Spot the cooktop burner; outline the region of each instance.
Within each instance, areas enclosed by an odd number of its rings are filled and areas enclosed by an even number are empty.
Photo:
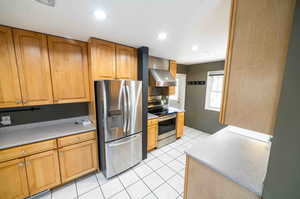
[[[169,109],[165,109],[151,110],[147,111],[152,114],[160,117],[161,116],[172,114],[178,112],[172,109],[167,108]]]

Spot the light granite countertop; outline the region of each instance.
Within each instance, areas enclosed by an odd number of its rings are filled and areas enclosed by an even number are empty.
[[[235,132],[229,127],[226,128],[211,136],[206,139],[195,144],[190,149],[186,151],[187,155],[211,168],[226,177],[250,191],[255,193],[259,196],[262,195],[264,179],[266,175],[271,143],[266,141],[263,141],[245,136]]]
[[[83,117],[77,117],[65,119],[42,122],[15,126],[0,128],[0,149],[4,149],[17,146],[56,138],[85,132],[89,131],[96,130],[96,127],[92,124],[89,125],[75,124],[75,122],[80,120],[89,119],[85,116]]]
[[[168,107],[168,109],[169,109],[176,112],[185,112],[185,110],[184,109],[180,109],[173,107]]]
[[[150,113],[147,114],[148,119],[154,119],[159,117]]]

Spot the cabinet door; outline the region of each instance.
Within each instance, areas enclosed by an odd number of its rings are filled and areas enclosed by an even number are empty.
[[[49,151],[30,156],[25,158],[26,164],[27,175],[28,179],[29,189],[30,194],[32,195],[45,190],[49,189],[58,185],[61,183],[60,177],[59,164],[58,159],[57,150],[51,150],[53,151]]]
[[[136,49],[129,47],[120,45],[116,45],[116,78],[119,79],[137,80],[137,53]]]
[[[177,67],[176,61],[170,60],[169,64],[170,66],[170,72],[175,79],[176,79]],[[169,89],[169,95],[173,95],[175,94],[176,86],[170,86]]]
[[[147,139],[148,139],[147,143],[148,141],[147,150],[149,151],[155,148],[157,144],[158,128],[157,124],[155,125],[148,126],[148,130],[147,135],[148,133]]]
[[[88,67],[87,60],[87,47],[86,43],[78,41],[70,40],[58,37],[48,36],[48,44],[49,50],[51,71],[52,77],[54,99],[54,103],[61,103],[84,102],[89,101]]]
[[[22,106],[22,101],[18,73],[15,54],[14,49],[12,37],[12,33],[11,29],[6,27],[0,26],[0,108]]]
[[[115,70],[116,66],[115,63],[116,55],[115,48],[115,44],[110,42],[105,41],[92,38],[92,39],[89,40],[89,56],[91,68],[92,76],[93,80],[106,79],[114,79],[115,77]]]
[[[71,180],[96,170],[98,168],[97,145],[96,140],[91,140],[93,141],[89,141],[65,147],[59,149],[59,156],[60,166],[62,181],[64,183]]]
[[[176,130],[176,137],[178,138],[183,136],[184,132],[184,112],[179,112],[181,113],[177,113]]]
[[[28,186],[26,176],[26,171],[25,166],[24,159],[18,159],[6,162],[0,164],[0,199],[22,199],[28,196],[29,196]]]
[[[261,0],[241,1],[233,0],[231,17],[231,22],[227,56],[225,66],[225,82],[222,109],[220,115],[220,122],[222,123],[269,134],[272,134],[277,115],[277,110],[281,89],[289,41],[289,37],[292,26],[295,0],[288,0],[284,1],[276,0]]]
[[[17,29],[13,29],[14,36],[14,40],[16,53],[20,79],[23,102],[24,105],[34,105],[51,104],[53,103],[52,90],[51,77],[50,73],[48,52],[47,45],[47,40],[46,35]]]

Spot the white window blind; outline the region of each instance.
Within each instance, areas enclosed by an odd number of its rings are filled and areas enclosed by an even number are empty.
[[[220,111],[222,98],[223,85],[224,79],[224,71],[209,71],[207,77],[206,99],[205,104],[205,109],[207,110]]]

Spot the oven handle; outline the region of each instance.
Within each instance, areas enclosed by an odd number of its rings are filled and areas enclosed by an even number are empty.
[[[164,117],[159,117],[159,120],[158,121],[160,122],[168,120],[175,118],[176,118],[176,114],[171,114],[173,115],[162,116]]]

